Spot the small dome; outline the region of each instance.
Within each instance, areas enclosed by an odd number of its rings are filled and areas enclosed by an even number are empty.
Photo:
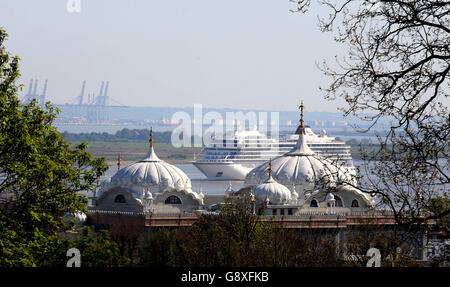
[[[85,213],[79,212],[71,213],[67,212],[63,217],[70,221],[74,221],[77,225],[82,226],[86,223],[87,219],[87,215]]]
[[[331,201],[335,201],[335,197],[334,196],[331,192],[327,194],[326,199],[327,202]]]
[[[289,189],[283,185],[278,183],[270,176],[268,177],[270,178],[263,183],[253,187],[252,192],[260,201],[268,199],[270,203],[275,204],[284,204],[288,203],[291,199],[291,193]]]

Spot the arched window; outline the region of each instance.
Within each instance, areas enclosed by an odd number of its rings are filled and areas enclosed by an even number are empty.
[[[318,203],[317,200],[313,199],[310,204],[310,207],[318,207]]]
[[[343,207],[343,203],[342,199],[338,196],[335,195],[335,206],[338,207]]]
[[[116,196],[114,200],[115,203],[126,203],[126,200],[124,196],[120,194]]]
[[[354,199],[352,202],[351,207],[360,207],[359,204],[358,200]]]
[[[165,201],[165,204],[181,204],[181,201],[179,197],[172,195],[173,196],[169,196]]]

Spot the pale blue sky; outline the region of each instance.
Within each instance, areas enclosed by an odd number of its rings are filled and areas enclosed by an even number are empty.
[[[192,107],[195,102],[211,108],[294,110],[303,98],[309,111],[336,111],[337,103],[325,101],[318,87],[329,81],[318,69],[315,63],[327,59],[333,61],[334,55],[343,55],[346,47],[339,47],[333,40],[332,34],[322,34],[317,27],[317,13],[327,13],[326,8],[315,5],[310,13],[305,15],[289,12],[295,5],[287,0],[157,0],[81,0],[81,13],[68,13],[66,6],[67,0],[0,0],[0,26],[5,28],[10,35],[6,45],[8,50],[21,58],[22,83],[26,84],[22,93],[26,92],[30,78],[39,78],[41,92],[44,79],[49,79],[47,98],[56,103],[67,103],[79,95],[82,81],[87,80],[87,92],[98,93],[101,80],[110,80],[110,96],[125,105],[148,106]]]

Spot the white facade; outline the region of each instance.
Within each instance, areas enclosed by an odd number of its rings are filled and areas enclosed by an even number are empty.
[[[108,180],[101,183],[101,187],[97,197],[96,204],[93,209],[115,211],[154,213],[167,213],[174,214],[186,212],[192,212],[196,210],[203,209],[203,194],[199,194],[191,190],[191,182],[185,173],[178,168],[159,159],[156,154],[151,143],[149,151],[145,158],[122,169],[120,169]]]
[[[249,172],[246,177],[245,182],[255,195],[259,194],[266,195],[268,201],[266,214],[281,215],[285,214],[284,209],[289,210],[287,215],[297,213],[303,210],[314,209],[312,210],[323,209],[327,213],[337,210],[348,209],[365,209],[373,207],[373,197],[368,194],[362,192],[352,186],[356,183],[352,176],[347,174],[345,169],[341,170],[331,164],[331,162],[318,156],[307,146],[302,133],[300,133],[296,146],[290,152],[266,162]],[[285,194],[287,190],[291,194]],[[296,210],[292,211],[293,208],[296,206]],[[266,182],[268,177],[270,182]],[[286,208],[282,207],[286,204]]]

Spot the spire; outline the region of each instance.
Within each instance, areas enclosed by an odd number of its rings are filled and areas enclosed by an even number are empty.
[[[271,183],[275,181],[272,176],[272,170],[273,172],[272,165],[272,158],[269,159],[268,172],[269,172],[267,180],[266,179],[265,183]]]
[[[269,174],[269,181],[272,177],[272,160],[270,157],[269,164],[269,170],[268,168]]]
[[[296,146],[286,155],[311,155],[315,153],[308,147],[308,146],[304,137],[305,132],[304,131],[304,117],[303,112],[305,107],[302,99],[300,107],[299,108],[301,112],[300,123],[299,128],[300,132]]]
[[[299,108],[301,112],[300,117],[300,125],[299,127],[300,133],[304,133],[304,117],[303,112],[305,107],[303,103],[303,99],[300,106],[299,107]]]
[[[117,161],[118,170],[120,170],[121,164],[121,157],[119,152],[118,157],[118,163]]]
[[[150,127],[149,144],[149,151],[145,158],[140,161],[141,162],[150,162],[148,161],[154,162],[161,161],[157,156],[155,152],[154,153],[153,144],[153,132],[152,127]]]
[[[152,127],[150,127],[150,135],[149,139],[150,149],[154,148],[153,147],[153,134]]]

